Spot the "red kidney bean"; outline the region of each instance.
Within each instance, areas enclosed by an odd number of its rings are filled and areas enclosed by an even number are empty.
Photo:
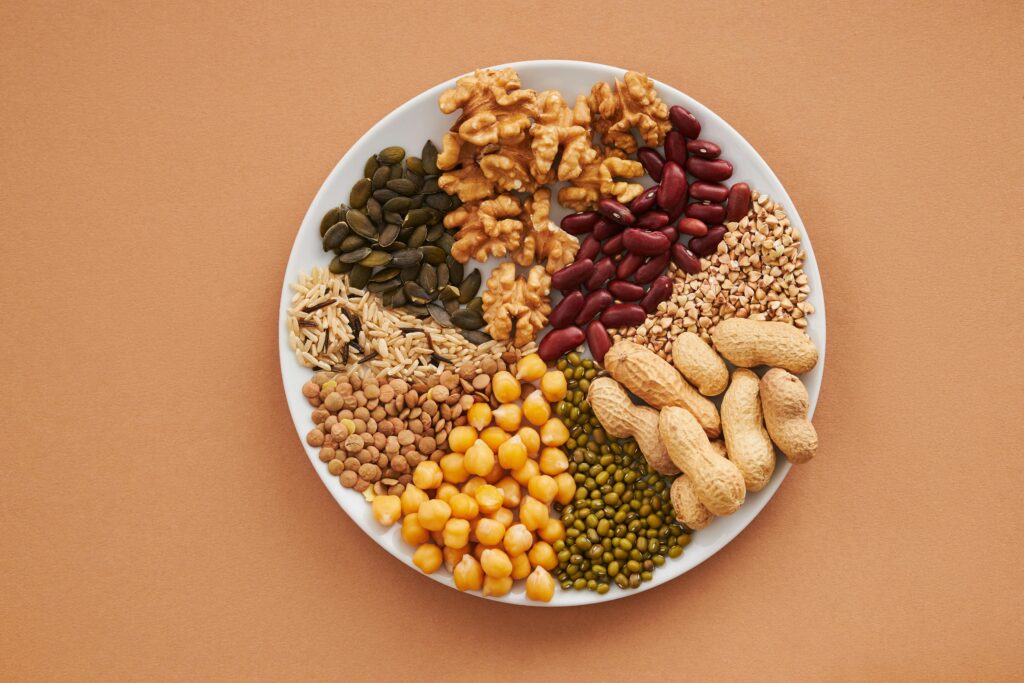
[[[616,255],[624,250],[623,243],[623,237],[621,233],[616,235],[602,244],[602,253],[609,255]]]
[[[621,301],[638,301],[643,298],[645,292],[642,286],[622,280],[613,280],[608,283],[607,289],[615,298]]]
[[[643,263],[645,259],[641,254],[627,254],[618,265],[616,272],[617,278],[622,279],[630,277]]]
[[[686,165],[686,170],[692,175],[701,180],[711,182],[717,182],[727,180],[733,174],[733,167],[731,163],[722,159],[717,159],[709,160],[694,156],[688,159]]]
[[[669,251],[666,251],[661,255],[653,257],[647,262],[638,268],[634,276],[634,281],[639,284],[648,284],[664,272],[668,265],[671,255]]]
[[[649,314],[654,313],[660,303],[668,299],[672,293],[673,285],[672,279],[668,276],[662,275],[655,279],[647,293],[640,302],[640,306]]]
[[[670,219],[670,223],[675,221],[680,218],[683,214],[687,204],[685,196],[683,200],[677,206],[670,208],[666,209]]]
[[[707,224],[718,224],[722,223],[726,215],[726,211],[724,206],[720,204],[691,203],[686,206],[685,215],[690,218],[695,218],[702,221]]]
[[[601,217],[595,224],[592,234],[597,240],[604,241],[609,239],[623,230],[623,226],[605,217]]]
[[[564,291],[575,289],[588,279],[595,268],[594,263],[590,258],[578,259],[573,263],[562,268],[551,276],[551,285],[556,289]]]
[[[680,220],[677,226],[677,230],[682,234],[699,237],[706,235],[709,227],[701,220],[694,218],[687,217]]]
[[[637,219],[633,226],[634,228],[657,229],[668,224],[669,220],[668,214],[660,211],[649,211]]]
[[[644,213],[655,206],[658,187],[657,185],[646,190],[631,202],[630,208],[634,215],[639,215]]]
[[[586,212],[570,214],[563,218],[559,226],[566,232],[573,235],[578,235],[590,232],[593,230],[599,216],[596,211],[586,211]]]
[[[553,328],[559,329],[567,327],[572,324],[582,308],[584,301],[584,295],[579,290],[568,293],[551,312],[549,316],[549,321]]]
[[[678,238],[678,233],[675,227],[670,225],[666,225],[655,231],[664,235],[668,238],[670,243],[674,243]]]
[[[587,344],[595,360],[602,362],[611,345],[611,340],[606,328],[600,321],[593,321],[587,326],[586,335]]]
[[[549,331],[539,344],[538,353],[543,360],[550,362],[555,360],[585,342],[585,334],[581,328],[573,326],[566,328]]]
[[[687,158],[687,143],[682,133],[675,130],[670,130],[666,135],[664,143],[665,156],[668,161],[672,161],[680,165],[684,165]]]
[[[684,245],[680,243],[673,245],[671,254],[672,260],[680,269],[689,274],[698,274],[701,270],[700,258]]]
[[[599,289],[588,294],[585,299],[583,306],[575,320],[576,325],[582,325],[591,320],[613,302],[613,297],[611,293],[603,289]]]
[[[649,232],[636,228],[628,228],[622,235],[623,239],[622,243],[627,251],[644,255],[656,255],[667,249],[671,243],[666,236],[657,232]]]
[[[625,225],[632,225],[635,220],[635,216],[627,206],[613,199],[606,198],[599,201],[597,210],[604,216],[618,223]]]
[[[714,159],[719,157],[721,153],[721,149],[719,145],[706,140],[691,140],[686,145],[687,152],[706,159]]]
[[[601,243],[593,235],[589,235],[581,244],[576,256],[576,262],[587,258],[592,260],[600,253]]]
[[[646,313],[642,307],[637,304],[618,303],[610,306],[601,314],[600,322],[607,328],[614,328],[632,326],[640,325],[646,317]]]
[[[656,182],[660,182],[662,171],[665,161],[658,151],[650,147],[642,147],[637,150],[637,157],[648,175]]]
[[[739,221],[747,214],[751,206],[751,191],[749,185],[741,182],[733,184],[729,191],[727,210],[725,220],[731,222]]]
[[[681,165],[671,161],[666,163],[663,172],[663,179],[657,193],[657,204],[671,213],[671,209],[677,206],[678,202],[684,201],[687,193],[687,185],[685,173]]]
[[[669,113],[669,118],[672,125],[678,130],[683,133],[685,137],[692,139],[698,138],[701,128],[700,124],[694,115],[681,106],[675,105],[670,108]]]
[[[707,235],[703,237],[696,237],[691,239],[688,246],[692,252],[701,257],[707,256],[715,252],[718,245],[724,237],[726,230],[725,226],[718,225],[713,227],[709,228]]]
[[[702,181],[698,181],[690,184],[690,195],[692,199],[709,201],[717,203],[724,203],[728,197],[730,189],[726,186],[718,183],[710,183]]]
[[[596,263],[591,274],[586,283],[587,288],[592,291],[601,288],[607,280],[614,276],[616,268],[615,263],[609,259],[605,259]],[[621,240],[621,236],[617,238]]]

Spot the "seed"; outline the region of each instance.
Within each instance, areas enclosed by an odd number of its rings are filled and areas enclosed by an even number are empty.
[[[391,255],[385,251],[375,250],[359,261],[360,265],[373,268],[385,265],[389,263],[391,259]]]
[[[424,175],[424,172],[422,162],[419,157],[410,156],[405,159],[406,168],[420,175]]]
[[[469,310],[478,311],[482,316],[483,310],[482,297],[475,297],[465,304],[465,308]]]
[[[461,328],[467,330],[476,330],[483,326],[485,322],[482,316],[479,312],[471,310],[464,309],[458,311],[452,315],[452,321]]]
[[[410,266],[402,268],[400,276],[403,281],[414,281],[418,277],[419,269],[419,264],[415,264]]]
[[[405,306],[406,311],[415,316],[422,318],[428,317],[429,314],[425,306],[420,304],[410,303]]]
[[[446,259],[446,263],[449,267],[450,279],[451,282],[462,282],[464,269],[463,265],[449,255]]]
[[[386,225],[382,229],[378,238],[378,244],[382,247],[391,247],[399,235],[400,228],[397,224],[384,224]]]
[[[451,317],[443,307],[435,303],[431,303],[426,306],[429,315],[439,324],[446,327],[452,327],[452,322]]]
[[[481,283],[481,274],[478,269],[474,269],[459,285],[460,296],[459,294],[459,301],[464,304],[474,298],[479,290]]]
[[[407,244],[409,248],[418,248],[422,246],[426,240],[428,231],[427,226],[421,225],[414,230],[407,240]]]
[[[403,223],[403,217],[400,213],[396,212],[391,212],[385,211],[383,215],[384,222],[399,224]]]
[[[344,238],[348,236],[349,228],[345,222],[338,222],[333,225],[326,233],[323,237],[323,251],[331,251],[338,248]]]
[[[432,245],[421,246],[420,248],[423,260],[433,265],[439,265],[445,262],[447,254],[442,248]]]
[[[408,196],[413,194],[418,190],[416,183],[405,178],[400,178],[398,179],[389,180],[386,184],[387,189],[389,189],[400,194]]]
[[[365,213],[356,209],[351,209],[345,214],[346,221],[354,233],[369,240],[376,240],[378,235],[378,231],[375,225]]]
[[[453,299],[448,299],[443,302],[444,307],[450,315],[454,314],[459,308],[459,305],[456,299],[452,298]]]
[[[409,281],[402,286],[409,299],[415,303],[423,304],[430,301],[431,297],[417,282]]]
[[[371,269],[357,264],[358,265],[353,266],[349,274],[349,280],[350,286],[359,289],[365,288],[371,274]]]
[[[446,210],[452,205],[449,196],[445,193],[441,192],[439,186],[437,177],[431,176],[424,179],[423,184],[420,189],[421,193],[435,198],[440,198],[444,202],[439,206],[434,208],[441,210]]]
[[[424,198],[423,195],[418,194],[410,198],[410,209],[416,209],[422,207]]]
[[[455,242],[455,237],[450,233],[446,232],[437,239],[436,245],[449,254]]]
[[[374,199],[370,198],[367,202],[365,209],[365,213],[374,223],[379,225],[382,221],[383,215],[381,204]]]
[[[372,197],[383,204],[398,196],[398,193],[386,188],[376,190],[372,192]]]
[[[443,288],[449,284],[449,271],[447,263],[436,266],[436,281],[437,287]]]
[[[423,252],[419,249],[406,248],[395,252],[391,254],[391,265],[401,268],[417,265],[423,260],[424,256]]]
[[[346,263],[342,261],[340,256],[336,256],[331,262],[329,266],[330,272],[334,274],[342,274],[347,272],[352,268],[352,264]]]
[[[426,292],[434,292],[437,287],[437,279],[436,270],[432,265],[424,263],[421,267],[417,281]]]
[[[428,140],[424,145],[421,154],[421,158],[423,170],[428,174],[437,174],[439,170],[436,164],[437,156],[437,149],[432,141]]]
[[[378,161],[382,164],[390,165],[397,164],[405,157],[405,149],[399,146],[391,146],[381,150],[377,157]]]
[[[418,209],[410,210],[406,216],[403,225],[407,227],[410,226],[414,227],[427,224],[436,221],[436,212],[429,208],[420,208]]]
[[[405,305],[408,303],[408,299],[403,290],[399,289],[393,292],[392,303],[391,305],[397,308]]]
[[[411,208],[412,199],[402,196],[395,196],[385,202],[382,208],[384,212],[403,214]]]
[[[365,178],[372,178],[379,166],[379,162],[377,160],[376,155],[369,157],[364,166],[363,174]]]
[[[349,203],[352,208],[359,209],[365,207],[366,203],[370,196],[371,190],[371,181],[366,178],[362,178],[354,184],[350,193]]]
[[[370,282],[383,282],[399,276],[400,270],[396,268],[385,268],[374,273],[370,278]]]
[[[368,241],[358,235],[350,234],[342,240],[338,247],[341,252],[349,252],[362,247],[367,244]]]
[[[401,281],[396,278],[383,282],[370,282],[367,286],[368,291],[380,293],[383,292],[390,292],[397,289],[402,285]]]
[[[340,257],[343,262],[350,263],[358,263],[371,254],[372,250],[370,247],[361,247],[343,254]]]
[[[491,340],[491,337],[487,334],[478,330],[462,330],[461,335],[470,342],[478,345],[483,344]]]
[[[454,302],[458,304],[459,289],[451,284],[441,289],[438,294],[439,299],[444,302]]]
[[[328,229],[341,220],[347,208],[343,204],[339,207],[333,207],[326,212],[322,219],[320,227],[320,233],[321,237],[325,236]]]
[[[380,166],[374,173],[371,180],[371,185],[372,189],[377,190],[384,188],[386,183],[390,178],[390,167],[386,166]]]

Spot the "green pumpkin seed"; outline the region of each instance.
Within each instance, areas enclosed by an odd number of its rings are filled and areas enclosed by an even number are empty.
[[[349,232],[349,226],[343,221],[335,224],[327,231],[323,238],[323,250],[326,252],[338,248],[344,238],[348,236]]]
[[[416,185],[413,181],[403,178],[389,180],[386,184],[386,188],[394,192],[407,196],[414,194],[418,189]]]
[[[435,266],[445,262],[446,254],[444,250],[436,246],[431,245],[421,246],[420,248],[423,260]]]
[[[460,294],[459,299],[461,303],[465,304],[475,297],[481,285],[481,274],[478,269],[474,269],[459,285]]]
[[[400,231],[400,226],[393,224],[385,224],[380,233],[378,240],[379,247],[392,247]]]
[[[365,178],[372,178],[374,174],[380,165],[375,154],[368,159],[364,165],[364,169],[363,174]]]
[[[468,310],[478,311],[482,316],[483,312],[483,307],[482,300],[480,297],[476,297],[467,302],[464,307]]]
[[[424,171],[428,174],[436,174],[440,171],[437,166],[437,156],[438,150],[432,141],[428,140],[424,145],[421,154],[421,164]]]
[[[431,318],[432,318],[439,324],[445,327],[452,327],[452,322],[451,317],[443,307],[435,303],[426,304],[426,308]]]
[[[369,291],[377,293],[386,292],[390,292],[398,289],[403,284],[396,278],[382,282],[369,282],[366,288]]]
[[[396,164],[390,167],[390,179],[393,180],[398,179],[402,177],[403,170],[402,166]]]
[[[403,281],[411,281],[415,280],[418,276],[420,267],[418,263],[401,269],[401,274],[400,276]]]
[[[411,302],[424,304],[431,300],[430,296],[416,281],[404,282],[403,289]]]
[[[371,269],[357,264],[352,269],[349,274],[349,283],[352,288],[363,289],[366,285],[371,274]]]
[[[461,333],[464,338],[474,344],[480,345],[492,340],[491,337],[486,333],[476,330],[463,330]]]
[[[381,294],[381,298],[382,304],[386,307],[393,307],[393,303],[395,292],[399,290],[394,290]]]
[[[372,251],[371,247],[361,247],[359,248],[340,255],[341,260],[347,263],[358,263],[368,256],[369,256]]]
[[[417,209],[422,207],[424,202],[424,195],[416,195],[411,198],[410,209]]]
[[[429,313],[424,305],[410,303],[405,305],[405,310],[413,316],[421,318],[425,318],[429,316]]]
[[[384,203],[383,208],[384,212],[403,214],[409,210],[412,200],[408,197],[396,195]]]
[[[405,157],[405,149],[399,146],[389,146],[381,151],[377,156],[377,160],[382,164],[390,165],[397,164]]]
[[[346,221],[353,232],[368,240],[376,240],[378,236],[378,229],[366,214],[356,209],[350,209],[345,216]]]
[[[436,222],[436,213],[433,209],[427,208],[417,208],[419,209],[410,210],[406,216],[403,225],[415,227],[429,223]]]
[[[353,264],[346,263],[341,260],[340,256],[336,256],[331,262],[329,266],[330,272],[334,274],[343,274],[349,272],[353,266]]]
[[[362,265],[367,267],[374,268],[388,264],[390,262],[391,256],[388,252],[375,250],[358,262]]]
[[[456,260],[449,254],[446,258],[446,263],[449,267],[450,279],[451,282],[457,282],[461,283],[463,279],[464,266]]]
[[[463,309],[455,312],[452,316],[452,321],[461,328],[467,330],[476,330],[482,327],[486,323],[480,313],[472,310]]]
[[[366,178],[362,178],[354,184],[350,193],[349,204],[352,208],[361,209],[365,207],[366,203],[370,196],[371,190],[371,181]]]
[[[402,289],[398,289],[393,292],[392,304],[390,304],[396,308],[404,306],[408,303],[408,299],[403,290]]]
[[[451,206],[451,198],[443,193],[433,193],[426,197],[425,202],[427,206],[441,212],[447,212]]]
[[[438,266],[437,265],[436,272],[437,287],[442,288],[446,287],[449,283],[449,268],[446,263]]]
[[[381,204],[374,199],[369,199],[365,208],[365,212],[367,215],[375,224],[380,225],[383,221],[383,213]]]
[[[437,271],[431,264],[423,264],[420,269],[419,275],[417,281],[424,290],[429,293],[434,292],[437,288]]]
[[[441,191],[438,182],[438,178],[435,176],[426,176],[420,190],[421,193],[426,195],[441,194],[445,199],[449,196]]]
[[[373,190],[378,190],[384,187],[386,183],[390,178],[390,167],[386,166],[381,166],[373,173],[371,184]]]
[[[407,168],[403,173],[402,179],[412,182],[415,189],[414,192],[416,193],[420,192],[424,182],[423,176],[412,171]]]
[[[342,220],[344,213],[348,208],[343,205],[339,206],[333,207],[326,212],[323,217],[320,226],[320,234],[322,238],[326,233],[333,225]]]
[[[385,212],[383,216],[385,222],[392,223],[401,224],[403,221],[403,217],[400,213],[394,212]]]
[[[421,225],[415,229],[408,239],[407,242],[409,248],[418,248],[422,246],[426,240],[428,231],[427,227]]]
[[[455,238],[450,232],[447,232],[437,239],[436,244],[439,248],[443,249],[445,252],[450,253],[455,242]]]
[[[403,268],[410,266],[417,265],[423,260],[424,256],[423,252],[419,249],[414,249],[406,248],[391,254],[391,264],[396,267]]]
[[[397,277],[400,273],[400,269],[394,268],[385,268],[374,273],[370,278],[370,282],[382,282]]]
[[[367,240],[366,240],[358,235],[350,234],[342,240],[338,247],[339,250],[343,252],[349,252],[358,249],[367,245]]]
[[[396,192],[387,188],[384,188],[373,191],[373,198],[382,203],[385,204],[390,200],[400,195]]]
[[[418,157],[411,156],[405,159],[406,168],[420,175],[424,175],[423,165],[421,159]]]
[[[445,234],[445,229],[443,225],[439,223],[429,226],[426,237],[426,241],[431,243],[437,241],[441,236]]]
[[[458,288],[449,284],[438,291],[438,297],[441,301],[446,302],[454,301],[458,303],[459,292]]]
[[[451,315],[455,314],[459,309],[459,305],[456,299],[451,299],[444,302],[444,306],[447,312]]]

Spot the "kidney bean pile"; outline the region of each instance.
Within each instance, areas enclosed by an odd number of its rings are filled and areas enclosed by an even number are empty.
[[[612,199],[601,199],[596,210],[572,214],[562,219],[561,228],[572,235],[585,235],[574,262],[553,274],[550,285],[565,295],[550,314],[551,329],[540,342],[539,355],[550,362],[586,341],[594,358],[600,362],[611,345],[609,329],[637,326],[672,294],[672,280],[665,273],[671,261],[689,275],[701,272],[701,258],[713,254],[726,233],[725,222],[737,221],[748,213],[752,193],[747,183],[722,184],[732,176],[733,164],[721,157],[721,146],[700,138],[701,126],[694,115],[678,104],[668,111],[672,127],[664,139],[663,154],[652,147],[640,147],[636,156],[656,184],[626,205]]]

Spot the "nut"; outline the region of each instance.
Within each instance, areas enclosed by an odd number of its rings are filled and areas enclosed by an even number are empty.
[[[816,452],[818,441],[815,428],[807,418],[809,399],[806,388],[798,378],[782,369],[773,368],[764,375],[760,383],[761,402],[768,433],[773,441],[792,463],[804,463],[813,458]]]
[[[721,414],[727,457],[735,464],[742,474],[746,488],[750,491],[759,491],[768,484],[775,468],[775,457],[774,448],[764,425],[759,389],[759,377],[749,369],[737,368],[732,375],[732,380],[722,400]]]
[[[587,399],[601,424],[610,436],[617,438],[626,438],[632,436],[652,468],[662,474],[669,475],[678,473],[679,469],[671,460],[658,434],[658,412],[652,408],[634,405],[620,384],[613,379],[601,376],[593,381],[588,390]]]
[[[718,454],[713,448],[697,420],[685,409],[674,406],[662,408],[659,418],[659,434],[673,462],[692,482],[697,498],[713,515],[726,515],[734,513],[745,500],[745,487],[742,475],[735,464]]]

